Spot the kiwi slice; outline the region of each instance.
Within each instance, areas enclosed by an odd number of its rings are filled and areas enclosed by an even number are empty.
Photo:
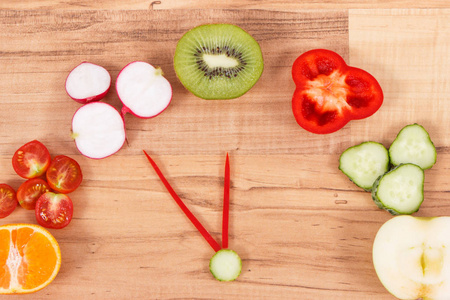
[[[264,64],[260,47],[253,37],[236,25],[228,24],[206,24],[194,28],[187,32],[178,42],[174,57],[174,67],[177,75],[183,85],[196,96],[205,99],[229,99],[236,98],[246,93],[258,80],[262,73]]]

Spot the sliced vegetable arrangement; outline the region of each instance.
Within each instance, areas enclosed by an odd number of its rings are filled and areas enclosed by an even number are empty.
[[[371,191],[373,200],[378,207],[386,210],[394,215],[403,214],[411,214],[418,211],[423,201],[424,181],[424,170],[432,167],[436,161],[436,150],[426,130],[420,124],[410,124],[401,130],[388,150],[382,144],[374,142],[365,142],[349,148],[342,153],[339,160],[339,169],[353,182],[367,191]],[[395,167],[389,171],[390,162]]]
[[[295,118],[298,124],[307,131],[318,134],[327,134],[335,132],[345,126],[349,121],[366,118],[374,114],[381,106],[383,102],[383,91],[375,78],[364,70],[348,66],[340,55],[332,51],[323,49],[315,49],[304,53],[295,60],[292,69],[292,76],[296,86],[292,101],[292,107]]]
[[[240,257],[236,253],[228,248],[228,233],[229,211],[229,201],[230,173],[229,158],[227,153],[226,160],[224,182],[224,198],[222,224],[222,247],[221,247],[186,206],[173,189],[156,164],[150,156],[144,151],[144,153],[157,174],[172,197],[188,218],[210,245],[216,253],[210,260],[210,271],[215,278],[220,281],[233,281],[241,274],[242,264]]]
[[[83,177],[79,164],[73,159],[67,156],[61,155],[55,156],[52,161],[48,149],[36,139],[20,147],[13,156],[12,163],[18,175],[29,179],[21,184],[16,193],[13,188],[5,184],[0,184],[0,218],[6,217],[12,213],[19,203],[21,207],[30,210],[34,210],[37,222],[44,227],[58,229],[66,227],[71,222],[73,211],[73,205],[72,201],[66,194],[72,192],[79,187],[82,181]]]
[[[74,192],[83,181],[81,167],[74,159],[64,155],[58,155],[52,159],[48,149],[36,139],[20,147],[13,155],[12,162],[15,172],[26,180],[16,191],[7,184],[0,184],[0,219],[9,216],[18,206],[34,211],[36,222],[41,226],[21,224],[0,226],[0,294],[27,293],[42,289],[54,279],[60,269],[61,257],[59,246],[54,237],[44,228],[59,229],[67,227],[73,217],[73,202],[67,194]],[[80,154],[93,159],[105,158],[121,150],[126,140],[125,114],[129,113],[140,118],[153,118],[167,109],[172,100],[173,93],[171,83],[164,77],[161,69],[143,61],[133,61],[125,66],[118,75],[115,86],[122,108],[118,109],[99,100],[105,99],[111,87],[111,76],[104,67],[84,61],[69,72],[65,84],[66,91],[70,98],[83,105],[75,111],[72,121],[72,137]],[[404,299],[428,298],[445,300],[450,294],[450,264],[447,259],[450,255],[450,217],[432,218],[416,218],[409,216],[399,216],[385,223],[378,232],[373,245],[373,263],[380,281],[394,296]],[[347,65],[341,56],[330,50],[316,49],[304,53],[294,61],[291,74],[296,86],[292,99],[292,110],[297,123],[307,131],[317,134],[328,134],[338,131],[351,121],[367,118],[379,110],[383,102],[383,91],[375,78],[364,70]],[[356,185],[370,193],[375,204],[393,215],[410,214],[418,211],[424,199],[425,170],[436,164],[436,149],[428,133],[420,124],[404,126],[388,149],[379,142],[369,141],[347,148],[339,157],[339,169]],[[203,99],[232,99],[244,95],[257,83],[263,71],[264,63],[260,46],[253,37],[237,26],[229,24],[207,24],[191,29],[178,41],[174,56],[174,70],[182,85],[193,94]],[[151,157],[143,151],[156,173],[175,202],[215,252],[209,262],[209,269],[214,278],[220,281],[234,281],[241,275],[242,261],[236,252],[229,249],[230,165],[227,153],[225,167],[221,246],[182,201]]]

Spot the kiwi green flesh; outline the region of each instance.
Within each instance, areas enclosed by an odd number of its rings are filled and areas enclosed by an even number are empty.
[[[183,85],[196,96],[205,99],[231,99],[239,97],[251,89],[261,76],[263,69],[263,58],[259,44],[249,34],[239,27],[231,24],[209,24],[199,26],[187,32],[180,40],[177,45],[174,58],[174,67],[178,77]]]

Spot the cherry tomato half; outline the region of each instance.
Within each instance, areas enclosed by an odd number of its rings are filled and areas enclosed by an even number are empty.
[[[61,193],[68,193],[72,192],[81,184],[82,180],[82,174],[81,169],[78,163],[73,159],[69,157],[63,155],[59,155],[54,158],[51,163],[47,171],[46,175],[48,183],[52,189]]]
[[[41,195],[45,193],[50,191],[50,187],[47,182],[42,179],[38,178],[34,178],[26,181],[18,188],[17,193],[17,199],[20,205],[24,208],[28,210],[34,210],[37,201]]]
[[[67,195],[63,194],[58,194],[51,192],[47,192],[40,196],[40,197],[36,203],[35,211],[36,219],[39,225],[48,228],[56,229],[60,229],[66,227],[71,221],[73,213],[73,204],[71,200]]]
[[[16,197],[16,193],[13,188],[6,184],[0,184],[0,218],[4,218],[11,214],[15,209],[17,206],[18,202]]]
[[[20,147],[14,154],[12,160],[12,164],[15,171],[18,175],[24,178],[28,179],[38,177],[44,174],[50,164],[51,158],[48,150],[40,141],[34,140]]]

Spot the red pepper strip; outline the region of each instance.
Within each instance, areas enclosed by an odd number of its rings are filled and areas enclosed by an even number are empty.
[[[332,51],[323,49],[315,49],[304,53],[295,60],[292,69],[292,74],[296,87],[292,101],[292,107],[295,118],[298,124],[309,132],[320,134],[326,134],[334,132],[342,128],[350,121],[369,117],[379,109],[383,102],[383,92],[377,80],[366,71],[347,65],[341,56]]]
[[[202,235],[205,239],[216,252],[221,249],[219,245],[202,225],[185,205],[173,189],[160,170],[156,164],[147,153],[143,150],[144,153],[156,172],[159,177],[172,197],[175,201],[192,223]]]
[[[224,196],[223,211],[222,232],[222,248],[226,249],[227,247],[228,249],[228,235],[229,213],[229,204],[230,182],[230,172],[229,157],[227,152],[225,168],[224,183]]]

